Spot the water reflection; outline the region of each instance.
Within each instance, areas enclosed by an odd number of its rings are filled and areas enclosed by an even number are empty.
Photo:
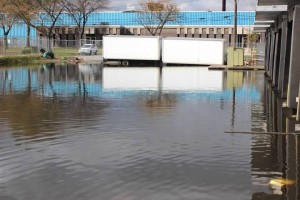
[[[160,86],[160,79],[161,69],[157,67],[134,68],[130,67],[117,67],[119,68],[113,67],[105,67],[103,70],[103,89],[108,91],[111,90],[129,91],[138,90],[145,91],[149,90],[158,91]]]
[[[283,104],[268,84],[264,82],[264,72],[212,71],[202,67],[164,67],[123,68],[103,67],[96,65],[68,65],[64,66],[50,64],[35,68],[9,68],[0,70],[0,195],[1,199],[170,199],[250,199],[254,200],[267,199],[299,199],[299,164],[299,152],[298,137],[274,135],[227,135],[222,132],[229,130],[272,132],[295,132],[295,122],[291,116],[292,112],[282,106]],[[270,187],[268,182],[276,176],[297,181],[294,185],[279,187]]]
[[[254,135],[252,138],[252,180],[254,185],[268,185],[269,181],[277,177],[290,180],[296,180],[296,184],[282,186],[270,185],[271,195],[267,191],[261,192],[257,192],[253,194],[253,199],[259,198],[264,199],[300,199],[299,192],[300,191],[299,184],[299,153],[299,136],[292,135],[288,136],[276,135]],[[295,118],[292,117],[292,110],[289,109],[283,106],[284,104],[279,94],[276,94],[269,83],[265,81],[264,93],[261,105],[255,105],[252,114],[252,122],[253,126],[252,131],[293,133],[295,130]],[[265,116],[261,114],[265,112]]]
[[[81,88],[86,88],[85,81],[87,76],[81,78],[83,72],[75,70],[75,66],[56,66],[53,64],[46,64],[38,68],[22,68],[2,70],[3,76],[0,77],[2,95],[0,99],[0,117],[7,120],[13,130],[13,135],[19,140],[31,141],[38,138],[45,140],[55,139],[55,133],[60,131],[64,125],[59,121],[66,121],[71,117],[74,119],[87,119],[95,117],[98,113],[93,109],[102,110],[109,105],[106,101],[101,104],[86,96],[87,90]],[[57,96],[70,97],[63,100],[56,98]],[[90,77],[94,77],[93,73]]]

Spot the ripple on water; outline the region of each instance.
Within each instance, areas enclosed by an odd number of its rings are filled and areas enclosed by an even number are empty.
[[[265,178],[277,170],[264,168],[262,174],[258,172],[263,168],[253,162],[257,159],[263,160],[265,156],[269,158],[274,154],[267,149],[260,149],[270,144],[268,139],[223,134],[227,130],[250,130],[265,125],[266,117],[261,110],[261,93],[263,88],[256,85],[255,78],[251,79],[242,73],[234,74],[241,77],[241,84],[235,87],[235,92],[226,72],[218,72],[208,75],[217,77],[215,85],[210,85],[205,88],[202,84],[214,84],[211,80],[206,81],[199,72],[207,73],[207,68],[168,68],[159,73],[159,68],[147,68],[147,72],[153,70],[143,81],[161,81],[143,88],[134,76],[134,68],[129,80],[136,80],[120,86],[122,76],[115,78],[110,73],[110,80],[100,69],[93,73],[85,74],[77,66],[65,68],[56,65],[53,69],[43,70],[22,68],[18,73],[25,73],[21,82],[12,76],[16,72],[9,68],[12,75],[10,92],[8,84],[0,95],[0,197],[25,200],[44,199],[92,199],[123,200],[158,199],[162,200],[197,199],[215,200],[220,199],[250,199],[252,195],[253,183],[261,177]],[[28,84],[28,69],[31,73],[33,89],[23,90]],[[252,72],[253,77],[262,78],[263,74]],[[2,70],[0,70],[0,87],[4,80]],[[261,191],[267,185],[261,185],[255,191]],[[136,68],[140,74],[144,68]],[[172,80],[182,80],[173,83]]]

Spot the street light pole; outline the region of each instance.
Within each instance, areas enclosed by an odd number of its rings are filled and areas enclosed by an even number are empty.
[[[233,0],[235,1],[234,4],[234,26],[233,41],[233,46],[234,48],[237,47],[237,43],[236,45],[237,41],[237,0]]]

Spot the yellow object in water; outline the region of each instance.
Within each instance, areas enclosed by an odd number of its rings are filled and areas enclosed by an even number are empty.
[[[281,187],[287,185],[291,185],[295,183],[295,181],[281,178],[275,178],[277,179],[273,179],[268,183],[271,185],[273,185]]]

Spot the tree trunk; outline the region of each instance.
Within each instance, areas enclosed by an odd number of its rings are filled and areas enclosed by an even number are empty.
[[[51,49],[51,44],[52,32],[52,28],[50,28],[48,34],[48,48],[47,46],[48,49],[47,50]]]
[[[30,30],[30,25],[27,24],[27,34],[26,47],[30,47],[30,32],[31,28]]]
[[[31,72],[29,68],[27,71],[28,83],[27,87],[28,93],[29,95],[31,92]]]
[[[48,45],[47,49],[50,49],[51,47],[51,37],[52,36],[48,35]]]
[[[4,34],[4,46],[6,50],[8,47],[8,37],[7,39],[8,35],[9,34]]]
[[[163,28],[163,27],[159,29],[159,34],[158,35],[160,36],[162,32]]]
[[[81,30],[80,31],[80,39],[84,39],[84,29],[83,29]]]

